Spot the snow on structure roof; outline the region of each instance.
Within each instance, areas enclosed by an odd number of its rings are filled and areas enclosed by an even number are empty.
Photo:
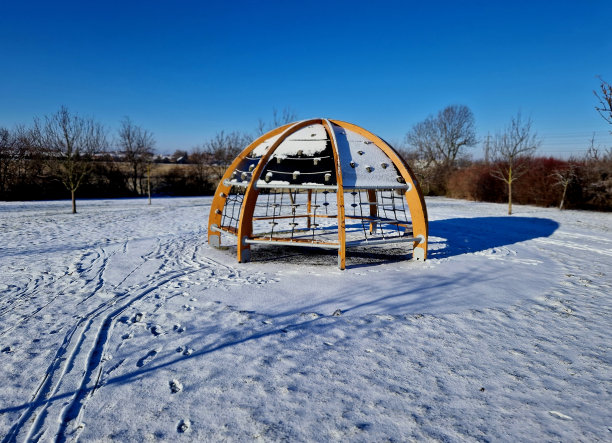
[[[344,188],[360,188],[364,189],[373,187],[392,188],[405,187],[403,181],[398,182],[399,173],[388,156],[369,139],[348,129],[335,125],[331,125],[335,135]]]
[[[392,160],[371,140],[351,130],[332,124],[339,162],[339,169],[342,174],[343,186],[349,188],[373,188],[377,187],[392,188],[405,188],[406,186]],[[270,158],[270,162],[293,158],[303,159],[312,157],[314,161],[310,163],[302,162],[298,169],[278,172],[289,174],[296,172],[303,174],[312,174],[316,172],[320,163],[318,157],[329,147],[330,139],[325,127],[320,122],[300,129],[286,137],[276,148]],[[251,158],[262,158],[268,151],[279,139],[281,135],[277,134],[263,141],[255,146],[250,153]],[[265,180],[266,173],[262,177],[257,183],[258,187],[266,182],[290,184],[287,180]],[[328,183],[318,183],[327,185]]]
[[[316,124],[301,129],[285,138],[277,148],[274,153],[274,157],[284,158],[288,156],[296,156],[300,152],[306,156],[312,156],[323,151],[326,147],[328,141],[328,137],[324,127],[320,124]],[[262,157],[274,143],[278,140],[279,136],[277,135],[262,142],[251,151],[251,155],[255,157]]]

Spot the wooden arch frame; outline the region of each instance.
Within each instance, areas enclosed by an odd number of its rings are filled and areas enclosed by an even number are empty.
[[[225,172],[215,192],[211,206],[208,227],[208,238],[209,244],[216,247],[220,246],[221,223],[224,206],[232,185],[227,183],[233,172],[254,148],[270,138],[278,136],[276,140],[259,160],[252,172],[251,179],[245,190],[240,212],[237,232],[233,232],[237,237],[237,262],[250,262],[250,245],[248,241],[253,232],[253,215],[259,192],[256,185],[265,167],[275,151],[287,137],[301,129],[314,124],[322,124],[331,143],[337,182],[336,194],[338,210],[338,265],[340,269],[345,269],[346,251],[344,189],[337,143],[332,124],[354,132],[369,140],[385,153],[393,163],[408,186],[404,194],[412,222],[413,242],[413,260],[425,260],[427,256],[428,234],[428,217],[423,195],[415,176],[410,168],[390,145],[374,134],[356,125],[341,121],[318,118],[296,122],[279,127],[259,137],[242,151]]]

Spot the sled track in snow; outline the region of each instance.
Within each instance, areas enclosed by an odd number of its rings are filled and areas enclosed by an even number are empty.
[[[27,314],[22,315],[19,320],[12,322],[11,326],[0,332],[0,338],[38,314],[54,302],[57,298],[67,294],[66,288],[58,288],[57,286],[60,281],[69,275],[76,273],[80,275],[88,271],[97,261],[101,259],[102,263],[95,272],[95,276],[86,282],[82,288],[82,291],[88,290],[92,293],[80,301],[74,307],[78,306],[97,294],[104,284],[102,274],[109,260],[117,251],[114,251],[109,254],[104,248],[99,248],[83,255],[75,266],[71,273],[70,266],[64,274],[57,278],[47,279],[38,278],[28,281],[25,287],[17,294],[9,298],[12,302],[7,302],[6,306],[0,309],[0,321],[4,315],[12,313],[16,311],[27,302],[31,301],[38,294],[43,290],[55,290],[55,294],[45,303],[35,308],[35,310]],[[81,268],[81,265],[85,258],[94,255],[96,256],[89,264],[89,268]],[[125,248],[126,241],[123,246]]]
[[[80,430],[78,424],[86,403],[99,387],[104,365],[104,355],[117,318],[135,303],[144,298],[160,287],[177,279],[196,272],[209,270],[213,285],[238,277],[236,269],[199,255],[201,232],[185,238],[167,238],[164,243],[157,241],[154,250],[140,257],[141,262],[127,273],[124,279],[114,286],[104,280],[104,272],[116,251],[109,254],[102,248],[96,251],[97,255],[78,271],[80,275],[86,275],[85,287],[90,289],[91,293],[77,304],[84,305],[103,289],[119,290],[124,282],[150,259],[162,260],[156,273],[147,280],[144,285],[135,290],[126,289],[125,293],[104,301],[79,318],[68,331],[31,398],[25,410],[2,441],[6,442],[23,441],[39,441],[43,438],[61,442],[70,437],[78,437]],[[128,245],[126,241],[121,252],[126,253]],[[224,275],[218,275],[220,269]]]

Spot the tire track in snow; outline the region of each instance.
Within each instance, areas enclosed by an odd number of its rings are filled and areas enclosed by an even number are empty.
[[[533,241],[543,244],[561,247],[562,248],[568,248],[583,251],[596,253],[612,257],[612,248],[608,248],[602,249],[587,244],[574,242],[570,242],[558,240],[550,238],[538,238]]]
[[[202,270],[203,265],[210,270],[210,266],[221,267],[227,271],[230,277],[236,275],[236,270],[213,260],[197,260],[197,252],[200,246],[196,244],[190,260],[185,260],[184,255],[187,244],[176,240],[171,240],[163,251],[158,241],[158,254],[152,253],[148,256],[167,257],[172,252],[177,252],[174,256],[176,262],[182,269],[169,271],[149,281],[147,286],[136,296],[131,298],[106,316],[96,338],[96,343],[89,355],[87,362],[87,368],[78,391],[69,405],[63,411],[56,441],[61,442],[65,441],[69,432],[68,425],[74,421],[78,422],[72,428],[72,437],[76,439],[82,428],[78,423],[82,415],[86,402],[95,392],[99,387],[103,369],[103,358],[117,318],[136,302],[160,287],[186,275]],[[170,263],[171,259],[166,258],[160,267],[160,270]],[[132,274],[138,269],[136,268],[129,273],[117,286],[123,283]],[[92,383],[94,376],[96,381]]]
[[[66,375],[75,365],[75,361],[83,346],[86,338],[85,333],[92,328],[94,321],[107,309],[116,303],[116,298],[101,303],[88,313],[78,319],[77,323],[66,334],[63,342],[48,368],[40,384],[30,402],[30,406],[8,433],[3,442],[17,441],[27,422],[31,423],[24,440],[40,439],[44,432],[43,425],[48,414],[47,409],[53,402],[52,398],[56,395],[61,387]],[[85,299],[91,299],[104,285],[103,275],[108,263],[109,257],[103,249],[92,261],[90,265],[85,267],[85,271],[91,271],[97,263],[98,267],[94,274],[94,278],[87,281],[85,287],[89,282],[97,280],[94,286],[94,291]],[[129,292],[121,298],[124,299],[129,298]],[[141,262],[130,274],[142,265]],[[74,387],[82,386],[82,383],[77,383]],[[98,329],[96,337],[100,334]],[[80,333],[75,335],[76,330]]]
[[[118,317],[136,302],[144,298],[159,287],[191,273],[208,270],[212,278],[210,282],[214,285],[237,278],[238,273],[236,269],[200,255],[200,239],[197,235],[191,243],[183,239],[170,238],[163,244],[158,241],[154,250],[140,257],[141,262],[113,287],[115,291],[147,261],[152,258],[162,259],[155,275],[145,282],[145,286],[135,293],[128,291],[102,303],[79,319],[77,323],[69,330],[34,394],[27,409],[11,429],[3,442],[16,441],[22,437],[26,440],[38,440],[46,436],[64,442],[68,435],[77,438],[80,431],[79,424],[86,402],[99,388],[107,345]],[[112,255],[103,250],[87,269],[88,273],[95,268],[94,275],[86,284],[95,280],[94,291],[86,299],[90,299],[100,290],[109,284],[104,279],[104,272]],[[249,284],[249,279],[238,278],[245,283]],[[128,252],[126,243],[122,252]],[[224,271],[219,275],[219,269]]]
[[[55,293],[47,302],[37,308],[29,314],[22,315],[20,319],[12,322],[11,326],[0,333],[0,338],[23,323],[29,320],[53,303],[59,297],[65,295],[70,292],[69,286],[55,288],[62,280],[66,276],[76,273],[80,276],[92,269],[98,261],[103,260],[97,271],[96,276],[86,281],[81,290],[85,291],[91,281],[97,280],[90,294],[74,306],[78,306],[92,297],[96,295],[103,285],[102,275],[108,261],[117,251],[113,251],[110,256],[104,248],[97,248],[96,250],[88,252],[79,259],[76,264],[71,265],[65,273],[60,277],[42,284],[37,281],[31,287],[27,296],[22,297],[19,302],[7,307],[7,314],[15,312],[23,303],[32,299],[38,296],[43,289]],[[96,256],[83,268],[80,266],[84,259],[96,253]]]
[[[7,291],[3,298],[5,302],[1,308],[0,306],[0,323],[5,324],[10,323],[4,318],[7,316],[18,311],[16,310],[37,296],[37,291],[50,288],[50,287],[67,274],[63,275],[57,279],[50,277],[47,273],[42,276],[38,276],[27,281],[24,287],[20,288],[15,294],[11,294]],[[13,321],[13,326],[0,332],[0,337],[16,327]],[[39,311],[37,311],[30,315],[34,315]],[[17,321],[22,322],[23,318]]]

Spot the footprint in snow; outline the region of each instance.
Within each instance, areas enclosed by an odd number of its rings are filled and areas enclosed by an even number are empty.
[[[183,390],[183,386],[181,382],[175,379],[174,379],[169,382],[169,385],[172,393],[177,393]]]
[[[158,350],[150,350],[145,356],[138,360],[137,365],[137,367],[141,367],[148,363],[149,362],[158,354]]]
[[[190,420],[186,419],[180,421],[177,427],[177,431],[181,433],[188,431],[191,426]]]
[[[176,349],[176,352],[181,353],[186,356],[191,355],[194,351],[194,349],[187,346],[183,347],[184,346],[181,346]]]
[[[153,325],[151,328],[151,332],[154,336],[158,336],[163,334],[164,331],[160,325]]]

